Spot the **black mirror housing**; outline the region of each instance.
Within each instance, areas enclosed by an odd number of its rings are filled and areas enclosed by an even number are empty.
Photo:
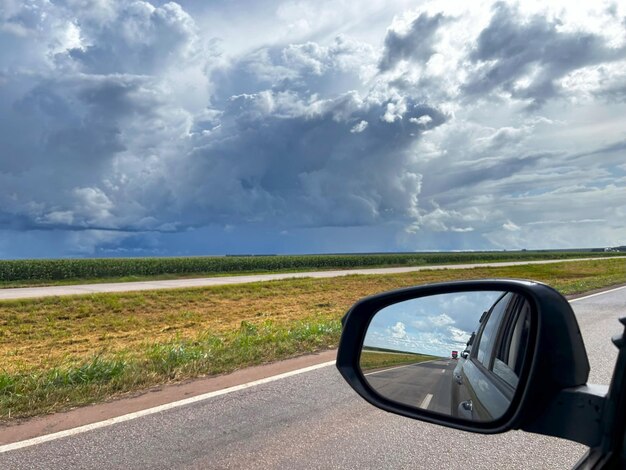
[[[531,281],[517,280],[477,280],[434,284],[408,288],[383,293],[362,299],[347,312],[342,321],[343,327],[337,358],[337,369],[356,392],[373,405],[390,412],[415,419],[473,432],[488,433],[498,433],[513,429],[531,428],[561,390],[586,384],[589,372],[589,363],[579,327],[569,303],[561,294],[547,285]],[[361,371],[359,361],[362,345],[369,325],[374,315],[382,309],[395,303],[435,295],[473,291],[507,291],[522,295],[530,302],[532,319],[526,355],[518,386],[508,411],[496,420],[488,422],[473,422],[392,401],[382,396],[371,387]]]

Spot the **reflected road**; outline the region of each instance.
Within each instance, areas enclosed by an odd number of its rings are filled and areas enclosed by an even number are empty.
[[[450,415],[452,373],[458,362],[453,359],[440,359],[402,366],[398,366],[365,374],[367,380],[372,387],[383,396],[391,399],[400,403],[416,406],[433,411]]]

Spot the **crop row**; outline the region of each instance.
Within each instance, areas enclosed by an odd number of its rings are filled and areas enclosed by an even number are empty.
[[[56,259],[28,260],[0,260],[0,282],[23,281],[112,278],[134,276],[207,274],[319,269],[332,269],[386,266],[398,266],[480,262],[577,258],[581,257],[605,255],[600,253],[580,252],[503,252],[421,253],[333,255],[298,255],[201,257],[139,258]]]

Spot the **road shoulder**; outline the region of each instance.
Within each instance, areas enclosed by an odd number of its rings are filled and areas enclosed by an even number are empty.
[[[65,412],[57,413],[0,426],[0,445],[9,444],[98,422],[200,395],[240,385],[331,361],[336,358],[336,350],[329,350],[301,356],[269,364],[251,367],[228,374],[191,380],[180,384],[167,384],[136,393],[131,396],[119,397],[103,403],[78,408]]]
[[[324,363],[336,359],[336,349],[301,356],[273,363],[241,369],[230,374],[194,379],[182,383],[162,385],[128,395],[114,398],[106,402],[77,408],[67,411],[0,425],[0,445],[9,444],[83,426],[196,396],[252,382],[285,373]],[[566,296],[569,301],[626,286],[622,284],[594,290],[579,294]]]

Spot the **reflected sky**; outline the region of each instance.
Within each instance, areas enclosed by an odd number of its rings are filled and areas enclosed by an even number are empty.
[[[386,307],[375,315],[367,331],[364,346],[398,350],[446,357],[450,356],[452,350],[463,351],[471,333],[477,331],[480,317],[484,311],[488,310],[504,292],[498,291],[486,291],[482,292],[466,292],[438,295],[409,300]]]

